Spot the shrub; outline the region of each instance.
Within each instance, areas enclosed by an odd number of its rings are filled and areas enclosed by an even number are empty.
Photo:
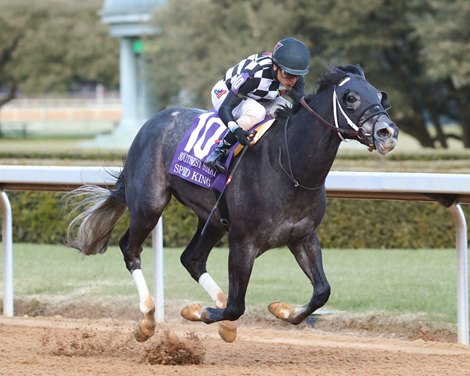
[[[452,217],[447,208],[436,203],[394,201],[329,199],[326,215],[318,231],[319,237],[323,247],[328,248],[451,248],[455,242],[455,231]],[[15,242],[50,243],[65,243],[66,229],[71,217],[62,193],[38,192],[8,192],[13,212],[13,237]],[[189,243],[196,229],[197,220],[190,210],[184,207],[173,199],[164,214],[164,245],[168,247],[184,247]],[[118,223],[110,240],[110,244],[117,244],[119,239],[124,233],[128,225],[128,215],[125,215]],[[469,213],[464,205],[464,212]]]

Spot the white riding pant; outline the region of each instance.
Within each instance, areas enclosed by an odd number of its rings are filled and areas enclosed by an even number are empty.
[[[268,102],[262,103],[250,98],[246,98],[237,106],[233,109],[232,113],[238,125],[244,130],[248,130],[260,122],[264,120],[266,116],[275,117],[275,111],[282,106],[287,106],[291,107],[292,105],[289,101],[282,97],[278,97],[273,100]],[[224,81],[221,80],[214,85],[211,92],[211,98],[214,109],[218,111],[229,91]],[[224,93],[218,96],[216,93]]]

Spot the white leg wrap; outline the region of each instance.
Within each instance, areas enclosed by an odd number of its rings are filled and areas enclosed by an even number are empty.
[[[145,280],[141,269],[137,269],[132,272],[132,276],[136,285],[138,291],[140,303],[139,307],[141,311],[144,315],[150,311],[155,308],[153,297],[151,296]]]
[[[198,282],[200,284],[213,300],[218,308],[222,308],[225,307],[227,299],[224,293],[208,273],[204,273],[199,279]]]

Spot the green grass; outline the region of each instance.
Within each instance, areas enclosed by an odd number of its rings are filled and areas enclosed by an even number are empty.
[[[470,173],[469,161],[470,157],[470,151],[457,146],[446,149],[424,149],[419,147],[410,136],[402,134],[397,147],[392,153],[384,157],[375,152],[371,153],[362,145],[356,142],[343,143],[331,170],[358,171],[389,171],[412,172],[461,173]],[[122,158],[128,152],[126,147],[118,148],[119,141],[113,148],[106,147],[102,148],[88,145],[91,139],[71,137],[56,138],[49,136],[39,139],[18,139],[0,138],[0,164],[20,164],[27,165],[31,164],[64,165],[122,165]]]
[[[332,294],[326,308],[356,313],[424,314],[434,321],[456,323],[456,259],[454,250],[324,250],[324,268],[332,287]],[[137,304],[138,299],[134,284],[124,265],[120,251],[112,246],[104,255],[84,256],[75,251],[62,246],[48,245],[14,244],[14,278],[15,298],[59,300],[63,303],[85,301],[132,299]],[[304,304],[309,300],[312,290],[309,282],[287,249],[269,251],[257,259],[247,294],[247,306],[266,306],[272,301],[281,300],[295,304]],[[210,299],[179,263],[180,249],[165,249],[165,298],[167,302],[199,302],[211,305]],[[211,255],[208,266],[209,271],[221,288],[227,291],[227,249],[215,249]],[[152,290],[152,249],[145,249],[143,255],[143,271]]]

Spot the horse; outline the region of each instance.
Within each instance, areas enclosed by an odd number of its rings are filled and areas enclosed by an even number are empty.
[[[130,217],[129,227],[119,242],[125,264],[135,283],[139,297],[139,307],[143,317],[138,323],[134,334],[137,341],[145,341],[154,334],[156,325],[154,315],[155,305],[142,272],[141,256],[143,242],[155,226],[172,196],[195,213],[199,222],[194,235],[179,258],[191,277],[207,292],[214,302],[215,307],[206,307],[196,304],[185,307],[181,313],[184,318],[209,324],[219,321],[219,334],[227,343],[236,339],[236,321],[245,312],[245,297],[255,259],[268,250],[286,246],[312,284],[312,297],[305,305],[295,308],[288,303],[274,302],[269,305],[269,311],[279,319],[298,324],[327,302],[330,295],[330,286],[323,269],[321,245],[316,233],[326,210],[325,181],[343,140],[356,140],[384,155],[396,146],[399,129],[386,112],[390,106],[386,93],[379,91],[366,80],[363,69],[357,65],[332,66],[319,80],[317,91],[278,111],[273,126],[256,144],[234,159],[239,168],[224,192],[231,222],[228,232],[221,220],[221,214],[212,210],[217,199],[213,191],[200,187],[169,173],[169,166],[178,144],[196,117],[205,111],[200,109],[181,107],[167,108],[157,113],[142,126],[130,146],[122,171],[111,189],[94,186],[82,186],[71,194],[81,196],[80,211],[68,227],[68,244],[86,255],[105,253],[111,232],[119,218],[128,210]],[[206,269],[206,262],[212,249],[227,232],[229,245],[228,266],[228,296],[221,290]]]

